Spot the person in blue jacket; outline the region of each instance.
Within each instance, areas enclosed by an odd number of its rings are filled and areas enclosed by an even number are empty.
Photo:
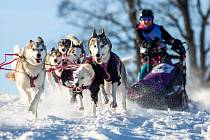
[[[154,21],[154,16],[152,10],[148,9],[144,9],[140,12],[139,17],[139,22],[137,26],[137,32],[140,38],[140,43],[141,41],[140,48],[140,52],[143,59],[143,62],[140,68],[139,73],[138,79],[141,80],[146,76],[155,64],[163,60],[159,60],[161,55],[162,55],[167,52],[166,51],[166,44],[171,45],[173,45],[171,49],[179,52],[180,56],[185,56],[185,49],[180,40],[173,37],[165,30],[163,26],[155,24]],[[151,49],[147,47],[152,46]],[[147,44],[150,43],[150,45]],[[147,52],[144,51],[147,50]]]

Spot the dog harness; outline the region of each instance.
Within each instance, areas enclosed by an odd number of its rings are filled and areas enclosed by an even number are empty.
[[[27,76],[28,76],[30,81],[30,85],[31,87],[35,87],[34,81],[38,78],[39,74],[36,75],[38,76],[33,77],[27,74]]]
[[[118,87],[121,83],[120,82],[121,77],[120,77],[122,62],[120,59],[115,53],[111,52],[110,53],[110,58],[107,63],[101,64],[101,68],[102,67],[104,71],[106,76],[105,75],[105,79],[108,81],[111,81],[112,83],[112,84],[116,82],[118,82]]]
[[[88,57],[87,59],[86,57],[86,62],[84,62],[92,65],[90,66],[92,66],[95,73],[95,76],[91,84],[88,88],[89,89],[91,93],[91,97],[94,102],[97,103],[98,99],[98,93],[100,89],[99,85],[100,86],[102,84],[104,84],[104,80],[106,75],[104,70],[100,65],[96,63],[92,57]]]
[[[65,82],[72,81],[74,81],[73,75],[73,71],[75,70],[71,69],[64,69],[61,74],[61,78],[62,84],[66,86]]]

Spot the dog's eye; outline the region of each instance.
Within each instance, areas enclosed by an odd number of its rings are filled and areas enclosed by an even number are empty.
[[[105,47],[103,46],[105,45],[101,45],[101,48]]]
[[[84,79],[84,77],[81,77],[81,79]]]
[[[34,51],[37,49],[33,48],[31,49]]]
[[[96,45],[94,45],[94,48],[96,48]]]
[[[40,51],[43,51],[43,49],[40,49]]]

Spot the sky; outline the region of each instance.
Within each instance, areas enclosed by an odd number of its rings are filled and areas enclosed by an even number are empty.
[[[46,0],[48,1],[38,0],[34,1],[30,0],[23,0],[19,1],[15,0],[8,0],[4,1],[0,1],[0,43],[1,41],[0,50],[0,63],[2,63],[4,59],[4,53],[13,53],[13,47],[17,44],[21,46],[21,47],[25,46],[30,39],[34,40],[37,36],[41,36],[44,40],[47,47],[49,49],[56,46],[49,46],[53,44],[51,42],[56,43],[59,39],[68,35],[68,34],[72,34],[77,35],[76,31],[66,24],[63,20],[59,18],[57,12],[58,8],[59,0]],[[5,73],[8,71],[0,70],[0,91],[5,92],[10,91],[10,93],[17,93],[14,81],[8,81],[5,77]],[[11,60],[12,58],[8,59]]]

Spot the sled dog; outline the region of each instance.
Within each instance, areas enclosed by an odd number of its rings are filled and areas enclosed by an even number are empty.
[[[71,96],[71,103],[75,102],[76,100],[76,98],[77,92],[73,91],[72,88],[70,88],[68,87],[73,85],[73,70],[75,70],[75,68],[72,68],[64,69],[60,66],[63,66],[62,61],[62,54],[59,50],[59,49],[52,48],[52,50],[48,54],[46,58],[46,66],[47,70],[51,70],[52,71],[48,71],[46,75],[48,77],[46,78],[50,87],[50,84],[52,87],[51,77],[53,78],[55,82],[55,86],[59,89],[63,86],[69,88],[69,92]],[[79,97],[79,101],[80,105],[79,109],[81,110],[85,109],[84,108],[82,100],[82,92],[78,93]]]
[[[83,63],[85,64],[80,64],[79,68],[75,71],[73,73],[74,79],[74,83],[77,88],[82,91],[83,89],[87,89],[90,90],[91,94],[91,98],[92,100],[91,105],[92,115],[96,116],[96,107],[98,100],[98,93],[100,89],[103,89],[102,93],[104,94],[105,103],[108,103],[108,99],[104,89],[103,87],[104,79],[103,77],[104,73],[103,69],[101,68],[99,64],[95,63]]]
[[[12,66],[15,71],[13,72],[9,72],[6,76],[8,79],[16,81],[16,85],[18,90],[25,105],[29,111],[31,111],[34,116],[37,117],[37,109],[40,97],[44,89],[45,73],[45,59],[47,52],[46,47],[42,38],[38,37],[36,41],[30,40],[26,46],[26,47],[22,48],[22,49],[16,46],[13,51],[19,55],[16,61]]]
[[[85,86],[90,84],[96,79],[100,77],[103,77],[104,82],[100,83],[101,85],[99,86],[103,95],[105,100],[109,100],[107,98],[107,94],[112,96],[112,101],[110,105],[113,109],[117,107],[117,98],[116,96],[120,94],[116,91],[123,93],[121,94],[122,100],[122,107],[125,111],[126,109],[126,97],[127,79],[125,65],[117,55],[111,51],[112,45],[110,41],[103,30],[101,34],[97,34],[95,30],[94,29],[92,36],[89,40],[88,44],[88,48],[93,62],[99,65],[100,67],[94,68],[94,66],[89,64],[82,64],[77,70],[74,74],[77,80],[75,80],[75,84],[81,86]],[[93,99],[93,104],[92,108],[93,114],[95,114],[96,100]],[[104,76],[102,76],[102,74],[96,74],[96,72],[99,73],[98,72],[100,68],[103,70],[100,70],[102,72]],[[88,78],[88,75],[92,75],[90,76]],[[87,72],[82,72],[85,71]]]
[[[58,43],[58,48],[59,50],[62,54],[63,59],[61,60],[63,60],[63,64],[70,63],[75,63],[79,64],[82,63],[82,58],[81,56],[85,54],[85,53],[84,49],[83,44],[79,39],[72,35],[70,35],[66,38],[68,39],[61,39]]]

